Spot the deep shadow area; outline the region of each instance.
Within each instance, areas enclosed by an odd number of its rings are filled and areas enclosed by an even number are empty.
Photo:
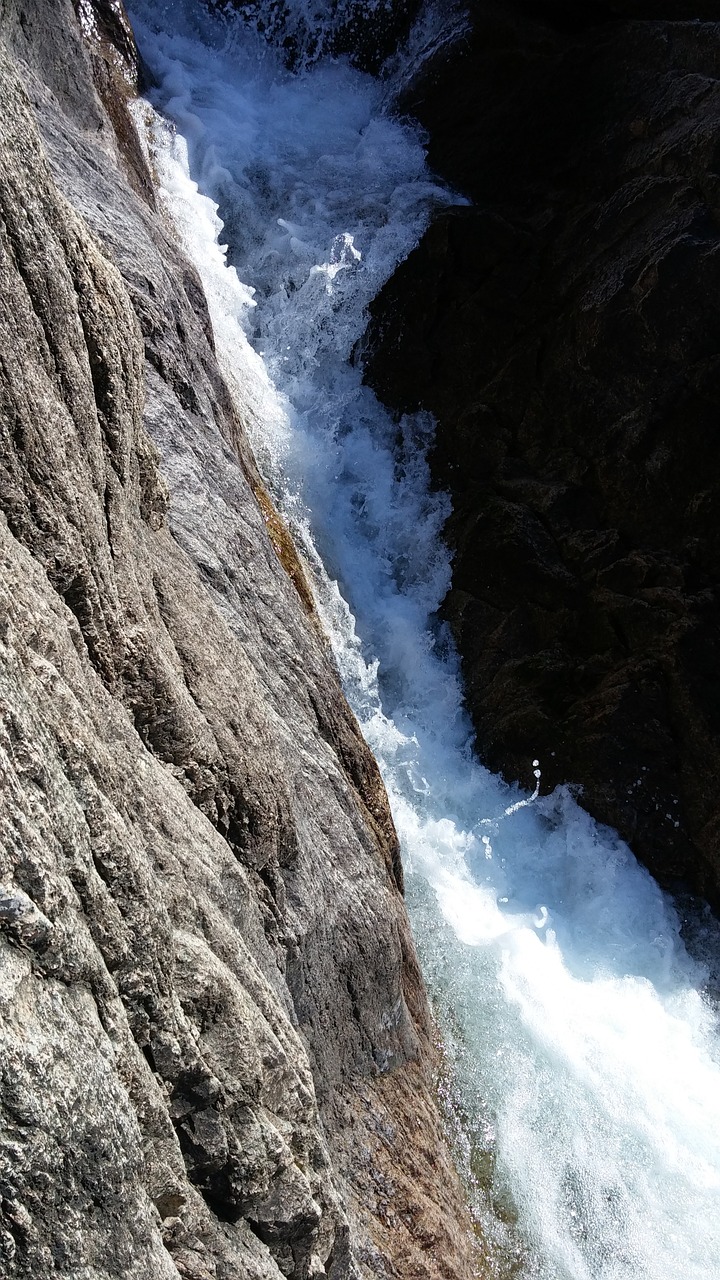
[[[583,8],[560,3],[474,4],[472,31],[415,77],[400,106],[428,129],[430,163],[474,204],[442,213],[375,302],[368,338],[367,379],[397,412],[426,407],[439,419],[433,478],[454,501],[446,533],[454,553],[453,586],[444,606],[461,651],[468,697],[483,760],[507,776],[527,781],[531,758],[540,757],[547,789],[564,780],[581,785],[583,803],[597,818],[614,826],[666,887],[720,898],[720,689],[718,431],[720,380],[720,27],[712,5],[610,3]]]

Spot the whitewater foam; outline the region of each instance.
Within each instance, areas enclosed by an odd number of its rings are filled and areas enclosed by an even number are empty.
[[[386,111],[392,88],[335,61],[290,74],[256,33],[212,21],[189,5],[137,6],[140,46],[158,82],[150,141],[167,208],[206,288],[222,368],[233,387],[262,469],[314,575],[316,597],[350,701],[383,771],[406,861],[409,906],[423,963],[453,1065],[451,1094],[478,1216],[494,1248],[494,1273],[557,1280],[711,1280],[720,1274],[720,1066],[714,1017],[699,993],[704,974],[685,954],[674,909],[616,835],[590,820],[565,788],[544,799],[507,787],[474,760],[455,651],[433,616],[449,584],[449,561],[441,536],[448,501],[431,491],[426,455],[434,427],[422,414],[395,425],[363,383],[351,356],[365,328],[365,306],[420,237],[434,206],[454,198],[427,173],[420,139]],[[528,783],[539,768],[528,743]]]

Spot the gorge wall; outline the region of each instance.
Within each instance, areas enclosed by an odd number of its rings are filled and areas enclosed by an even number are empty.
[[[468,1277],[475,1272],[473,1237],[434,1099],[432,1025],[405,913],[397,842],[380,775],[344,699],[296,553],[262,486],[234,403],[218,371],[202,288],[155,205],[152,181],[124,104],[136,93],[138,70],[132,33],[119,0],[0,0],[0,431],[0,649],[0,1029],[3,1041],[0,1141],[0,1268],[6,1277],[141,1278]]]
[[[541,759],[544,790],[560,782],[580,784],[582,804],[621,833],[665,886],[720,900],[720,685],[718,439],[720,300],[718,128],[720,124],[720,27],[716,5],[697,3],[475,3],[468,30],[451,48],[424,62],[405,92],[404,107],[428,129],[430,163],[473,204],[443,212],[373,306],[366,376],[398,412],[425,406],[438,417],[435,482],[451,494],[454,509],[445,531],[454,555],[453,585],[445,607],[459,646],[480,755],[487,764],[528,785],[533,754]]]

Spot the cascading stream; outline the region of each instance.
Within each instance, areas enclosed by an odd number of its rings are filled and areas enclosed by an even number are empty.
[[[167,207],[206,288],[221,363],[243,409],[257,457],[314,575],[316,596],[350,701],[382,768],[404,852],[411,918],[453,1066],[449,1095],[478,1216],[492,1249],[491,1275],[563,1280],[715,1280],[720,1273],[720,1064],[715,1016],[700,994],[705,973],[684,950],[674,908],[613,832],[595,825],[565,789],[533,801],[489,774],[473,756],[454,649],[433,616],[450,582],[449,560],[441,536],[447,501],[430,490],[426,459],[433,424],[421,415],[394,425],[350,360],[365,326],[365,306],[422,234],[434,205],[454,199],[428,173],[419,136],[388,113],[393,86],[328,59],[290,73],[264,39],[244,24],[209,17],[191,0],[164,6],[136,0],[134,18],[142,52],[157,80],[150,108],[139,106]],[[293,5],[320,21],[312,6]]]

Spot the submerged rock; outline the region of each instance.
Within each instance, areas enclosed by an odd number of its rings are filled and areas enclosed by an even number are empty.
[[[474,203],[442,213],[374,305],[366,375],[384,399],[400,411],[424,406],[438,416],[434,481],[450,492],[454,509],[445,532],[454,553],[453,585],[445,606],[459,645],[480,756],[509,777],[531,783],[531,760],[540,756],[545,789],[565,780],[578,785],[589,812],[616,827],[666,887],[692,889],[720,903],[720,683],[718,412],[720,396],[720,191],[716,145],[720,123],[720,23],[668,19],[709,17],[714,5],[609,3],[585,7],[529,2],[515,5],[473,4],[471,29],[450,51],[426,62],[406,91],[401,106],[427,126],[430,163]]]
[[[153,206],[152,181],[124,104],[139,76],[131,32],[118,0],[42,1],[0,7],[0,432],[0,1033],[3,1042],[0,1141],[0,1255],[5,1276],[250,1278],[473,1275],[471,1231],[434,1099],[432,1027],[402,898],[397,840],[380,775],[340,689],[294,549],[262,486],[234,404],[218,370],[202,286]]]

